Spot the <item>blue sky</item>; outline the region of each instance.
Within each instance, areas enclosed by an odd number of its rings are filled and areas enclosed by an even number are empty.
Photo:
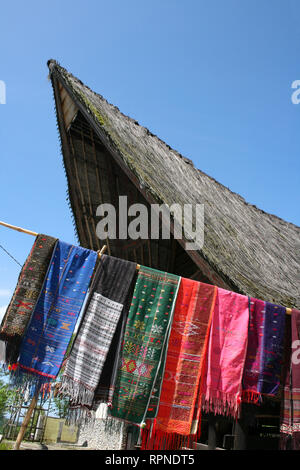
[[[104,0],[18,1],[2,2],[0,14],[0,79],[7,84],[7,103],[0,106],[1,205],[0,220],[39,232],[47,233],[72,243],[76,241],[66,197],[66,183],[61,158],[52,91],[47,75],[46,60],[53,58],[88,85],[194,162],[196,166],[262,209],[300,226],[299,193],[300,172],[299,153],[300,131],[300,105],[291,104],[292,82],[300,78],[300,32],[299,23],[300,5],[297,0],[144,0]],[[20,268],[0,249],[0,317],[12,294]],[[0,243],[22,264],[25,260],[34,238],[0,227]]]

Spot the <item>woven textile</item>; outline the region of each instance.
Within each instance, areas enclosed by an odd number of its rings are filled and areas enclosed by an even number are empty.
[[[118,322],[123,308],[122,304],[110,300],[95,292],[90,301],[78,334],[72,348],[72,351],[67,361],[62,380],[62,385],[60,389],[60,393],[68,395],[74,403],[84,405],[91,405],[94,397],[94,392],[98,384],[99,378]]]
[[[182,441],[179,435],[184,436],[189,436],[196,433],[198,428],[200,415],[200,407],[198,402],[200,395],[200,387],[205,355],[207,350],[211,319],[216,297],[217,287],[183,278],[182,277],[177,298],[169,342],[158,411],[155,424],[155,429],[148,435],[148,441],[143,440],[143,449],[161,449],[164,442],[164,448],[178,448],[178,440]]]
[[[285,328],[286,312],[286,308],[281,306],[266,302],[265,326],[264,330],[263,347],[262,376],[260,380],[263,383],[260,387],[261,394],[275,396],[279,390],[281,374],[281,370],[283,362]]]
[[[19,372],[28,373],[41,383],[55,379],[59,371],[79,314],[88,289],[97,257],[97,253],[87,249],[70,245],[59,240],[55,248],[48,273],[32,317],[22,343],[19,361]]]
[[[0,339],[6,341],[6,363],[13,363],[17,361],[20,345],[43,285],[44,279],[47,272],[54,247],[57,239],[41,234],[39,234],[36,238],[31,250],[23,266],[19,275],[17,285],[9,305],[3,318],[0,329]]]
[[[174,307],[180,282],[180,277],[141,266],[136,283],[125,331],[116,383],[111,412],[112,416],[137,424],[144,422],[145,417],[153,390],[154,385],[161,363],[163,351],[172,321]]]
[[[259,300],[250,298],[249,337],[245,365],[243,380],[243,392],[242,397],[244,402],[252,402],[256,403],[260,401],[263,394],[273,396],[277,394],[279,388],[283,355],[283,351],[285,328],[286,308]]]
[[[283,405],[282,403],[280,430],[280,448],[283,450],[300,450],[300,311],[293,309],[291,316],[291,333],[289,335],[288,360],[286,366],[286,376],[284,390]]]
[[[245,360],[247,346],[249,313],[248,304],[248,297],[219,288],[218,288],[215,306],[213,314],[207,358],[207,367],[206,376],[203,383],[202,401],[202,405],[205,412],[212,412],[216,414],[229,415],[235,418],[239,416],[242,388],[242,378]]]
[[[136,267],[134,263],[107,256],[103,256],[94,278],[89,301],[83,314],[83,319],[80,326],[63,374],[60,393],[69,395],[72,403],[71,410],[75,410],[76,420],[83,418],[85,409],[91,407],[96,389],[118,325],[123,314],[124,304],[110,299],[114,298],[125,302],[136,272]],[[112,361],[110,365],[111,374],[115,366]],[[105,297],[98,291],[106,293],[110,298]],[[73,416],[69,418],[74,422]]]
[[[125,327],[136,281],[137,274],[136,267],[136,263],[120,259],[110,256],[103,255],[97,276],[97,282],[96,291],[112,301],[120,303],[124,306],[118,323],[104,364],[101,373],[94,397],[93,409],[96,409],[100,403],[105,402],[111,406],[118,366],[122,340],[124,335]]]

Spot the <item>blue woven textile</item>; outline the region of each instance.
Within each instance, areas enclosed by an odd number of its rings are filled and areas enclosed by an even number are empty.
[[[22,342],[17,374],[21,375],[25,373],[34,377],[38,383],[46,383],[56,378],[60,368],[89,286],[97,258],[97,253],[91,250],[58,241],[54,250],[47,275],[39,298]]]

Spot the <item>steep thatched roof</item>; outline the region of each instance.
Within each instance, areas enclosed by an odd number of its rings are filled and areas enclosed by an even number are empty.
[[[143,193],[148,201],[169,204],[203,203],[205,207],[205,239],[203,249],[188,254],[198,266],[202,266],[203,260],[231,288],[242,293],[290,307],[300,307],[300,228],[277,217],[267,213],[248,203],[241,197],[195,167],[189,159],[185,158],[135,121],[121,113],[118,108],[110,104],[100,95],[95,93],[51,59],[48,63],[58,108],[58,92],[63,89],[73,104],[74,108],[68,103],[64,127],[71,126],[78,109],[83,115],[113,159]],[[80,228],[79,212],[76,208],[71,193],[70,198],[79,236],[84,237],[84,230]],[[65,163],[70,192],[72,174]],[[90,205],[94,207],[100,202],[90,197]],[[62,137],[62,117],[58,111],[58,118]],[[65,152],[63,144],[64,159]]]

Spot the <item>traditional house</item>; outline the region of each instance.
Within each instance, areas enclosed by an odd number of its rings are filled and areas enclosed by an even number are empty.
[[[211,284],[288,307],[300,307],[300,228],[248,203],[241,197],[195,167],[192,162],[174,150],[136,121],[123,114],[100,95],[94,92],[53,60],[49,60],[48,65],[54,93],[64,166],[68,184],[68,195],[78,241],[82,246],[97,250],[105,243],[109,254],[155,268]],[[180,204],[204,204],[204,244],[199,249],[185,250],[186,242],[191,241],[191,232],[185,231],[182,239],[171,238],[146,239],[120,239],[108,238],[102,241],[97,237],[96,229],[99,218],[96,213],[99,205],[110,202],[117,210],[119,206],[119,196],[127,196],[129,205],[140,202],[150,208],[150,204]],[[174,213],[171,223],[173,234],[176,224],[184,224]],[[190,227],[195,229],[195,215],[191,213]],[[276,410],[265,414],[278,417],[278,407],[275,403]],[[213,424],[210,430],[210,441],[216,430]],[[236,432],[236,448],[242,434]]]

